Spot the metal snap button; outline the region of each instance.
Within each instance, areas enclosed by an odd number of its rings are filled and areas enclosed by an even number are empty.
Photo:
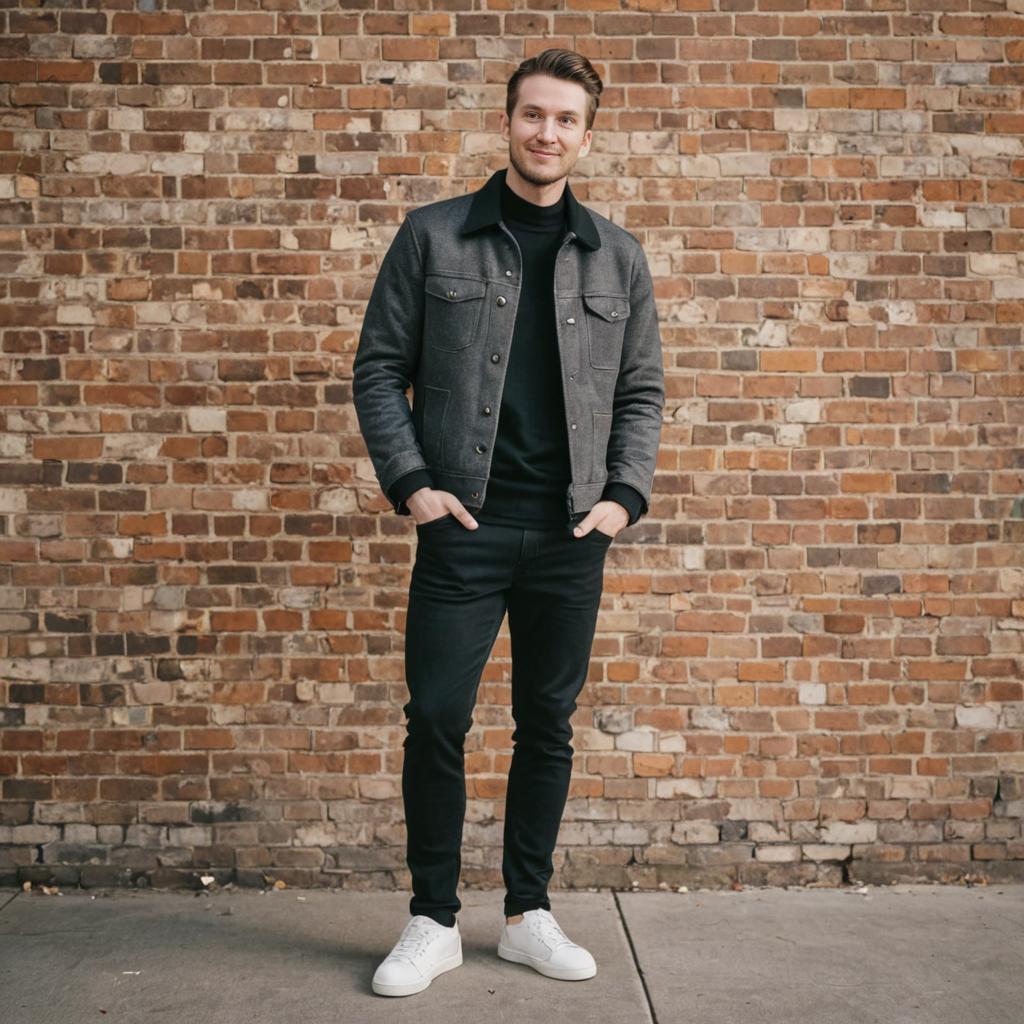
[[[575,325],[576,321],[574,317],[569,317],[566,321],[567,324]]]
[[[499,306],[503,306],[506,304],[506,300],[504,296],[498,296],[495,303]]]
[[[510,270],[506,270],[505,273],[506,276],[511,277],[512,275],[512,271]]]
[[[500,358],[499,354],[495,353],[491,355],[491,360],[494,364],[498,362]]]
[[[486,416],[491,414],[491,407],[488,405],[483,408],[483,412]]]
[[[618,311],[613,310],[612,312],[611,310],[611,316],[613,317],[617,317],[618,315]]]
[[[454,298],[457,296],[457,292],[454,290],[449,290],[448,293],[448,297],[450,298]]]
[[[479,443],[476,447],[476,451],[479,453],[483,453],[487,450],[486,446]]]
[[[572,423],[571,425],[571,429],[577,429],[577,425],[576,423]]]

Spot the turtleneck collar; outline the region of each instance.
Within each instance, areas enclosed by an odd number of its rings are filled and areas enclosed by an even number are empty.
[[[540,228],[550,228],[566,223],[566,198],[564,189],[557,202],[547,206],[538,205],[523,198],[513,191],[504,180],[501,186],[501,203],[502,215],[507,219],[523,224]]]
[[[485,227],[496,227],[501,217],[500,187],[505,181],[507,168],[501,168],[493,173],[483,186],[471,195],[470,205],[459,233],[465,235],[471,234]],[[576,242],[590,251],[599,249],[602,243],[595,223],[586,207],[579,203],[571,189],[569,181],[565,182],[563,194],[566,205],[566,218],[568,229],[574,233]]]

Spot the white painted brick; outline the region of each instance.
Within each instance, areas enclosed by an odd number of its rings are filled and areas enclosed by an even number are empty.
[[[698,798],[703,795],[701,783],[699,779],[685,778],[673,778],[669,779],[656,779],[655,795],[659,799],[671,799],[679,797],[689,797]]]
[[[776,155],[768,153],[747,152],[732,154],[719,154],[717,158],[719,163],[719,177],[771,177],[771,165],[776,159]]]
[[[711,730],[723,732],[728,731],[731,726],[728,710],[719,706],[704,705],[691,708],[691,723],[694,729]]]
[[[822,421],[822,404],[820,400],[814,399],[808,399],[789,403],[785,407],[785,417],[788,422],[809,423],[817,423]]]
[[[755,849],[755,860],[760,862],[779,863],[787,863],[799,861],[801,857],[801,851],[799,846],[781,844],[760,846]]]
[[[354,688],[352,683],[320,683],[318,692],[319,700],[324,704],[349,704],[354,703]]]
[[[956,725],[962,728],[987,730],[997,728],[998,722],[998,708],[993,705],[958,705],[955,710]]]
[[[922,226],[933,228],[961,228],[965,226],[965,215],[963,211],[937,207],[920,206],[918,211],[918,215]]]
[[[71,173],[95,175],[103,174],[120,175],[133,175],[145,172],[149,166],[149,157],[144,154],[124,154],[88,153],[78,157],[68,158],[65,162],[66,169]]]
[[[1014,278],[998,279],[993,281],[993,294],[998,299],[1017,299],[1024,298],[1024,277],[1018,277]]]
[[[829,861],[841,861],[846,859],[850,854],[851,847],[847,845],[807,844],[802,847],[804,858],[810,860],[818,862]]]
[[[350,488],[344,487],[328,488],[319,494],[316,501],[316,508],[321,511],[339,514],[350,514],[359,511],[358,494]]]
[[[717,826],[710,822],[704,821],[686,821],[676,823],[672,826],[671,835],[671,841],[680,844],[713,844],[719,842],[719,831]]]
[[[809,252],[826,252],[829,248],[829,237],[830,229],[822,228],[797,228],[786,231],[786,247],[788,251]]]
[[[238,510],[265,511],[270,507],[268,493],[264,490],[256,488],[238,490],[231,492],[231,507]]]
[[[740,251],[767,252],[776,252],[783,251],[785,247],[785,233],[783,229],[766,229],[737,230],[735,237],[735,248]]]
[[[827,698],[827,689],[825,684],[821,683],[801,683],[798,688],[799,702],[805,705],[825,705]]]
[[[144,324],[168,324],[172,322],[171,305],[165,302],[144,302],[135,304],[134,308],[137,322]]]
[[[200,433],[225,432],[227,425],[226,418],[227,410],[222,408],[195,407],[188,409],[187,416],[188,427],[190,431]]]
[[[223,131],[230,132],[295,131],[305,132],[314,130],[314,115],[313,111],[295,110],[251,109],[240,111],[231,111],[220,115],[223,120]]]
[[[620,750],[642,752],[652,752],[654,748],[654,734],[652,729],[636,729],[621,733],[616,736],[616,748]]]
[[[57,322],[60,324],[66,324],[70,325],[79,324],[92,324],[96,320],[92,309],[83,305],[62,305],[57,307]]]
[[[872,843],[877,841],[878,824],[874,822],[865,822],[851,823],[839,821],[833,821],[822,825],[820,832],[822,842],[829,845],[840,844]]]

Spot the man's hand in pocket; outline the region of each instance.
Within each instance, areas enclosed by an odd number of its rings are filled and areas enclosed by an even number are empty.
[[[620,503],[610,500],[598,501],[574,529],[574,536],[579,537],[585,536],[592,529],[597,529],[601,532],[613,538],[629,521],[629,513]]]
[[[465,507],[455,495],[443,490],[424,487],[416,491],[405,500],[417,524],[423,525],[441,517],[450,512],[466,529],[476,529],[478,524]]]

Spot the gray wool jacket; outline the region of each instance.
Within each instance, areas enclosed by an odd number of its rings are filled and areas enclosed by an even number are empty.
[[[384,256],[368,302],[353,366],[353,398],[359,424],[379,485],[399,514],[410,514],[404,500],[395,499],[396,482],[420,469],[434,487],[452,492],[470,511],[483,506],[522,277],[520,246],[500,218],[500,192],[506,171],[502,168],[477,192],[429,203],[407,213]],[[641,496],[644,515],[652,492],[665,400],[661,340],[650,271],[642,247],[632,234],[579,203],[566,183],[567,231],[554,263],[554,301],[572,480],[565,495],[568,520],[578,519],[603,497],[613,498],[622,485]],[[413,387],[411,408],[405,394]]]

